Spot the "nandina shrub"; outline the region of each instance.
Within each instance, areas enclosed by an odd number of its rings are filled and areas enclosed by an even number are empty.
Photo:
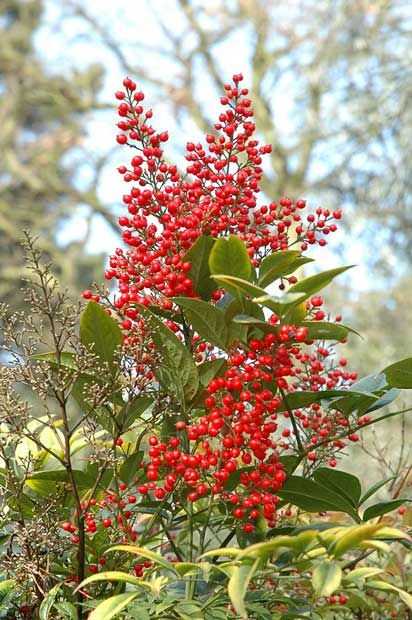
[[[256,141],[252,104],[237,74],[221,99],[223,110],[204,144],[187,143],[185,174],[169,163],[162,151],[169,135],[151,127],[152,110],[143,107],[144,95],[128,77],[116,97],[119,101],[118,143],[133,149],[130,163],[117,168],[129,188],[123,197],[126,213],[119,218],[125,249],[117,249],[109,261],[105,279],[118,283],[115,290],[85,290],[86,308],[73,306],[42,262],[29,236],[26,243],[35,281],[28,293],[29,316],[2,314],[7,354],[1,376],[2,405],[3,571],[6,577],[4,607],[11,617],[82,618],[93,608],[90,618],[228,618],[360,617],[379,618],[383,607],[412,605],[408,594],[388,575],[374,579],[384,569],[364,562],[373,552],[392,553],[388,543],[410,544],[407,535],[382,518],[408,501],[400,497],[404,478],[391,499],[362,509],[381,485],[363,492],[358,478],[336,468],[345,448],[357,442],[363,428],[404,411],[377,412],[397,398],[400,388],[411,388],[412,359],[406,359],[360,381],[336,350],[354,331],[326,311],[321,290],[349,267],[340,267],[305,277],[301,268],[313,260],[304,253],[314,245],[324,246],[341,218],[341,212],[320,208],[308,212],[305,200],[285,198],[266,204],[259,198],[263,159],[272,149]]]

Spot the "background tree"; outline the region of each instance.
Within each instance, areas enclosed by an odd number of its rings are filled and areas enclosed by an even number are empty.
[[[110,223],[114,222],[107,208],[100,204],[91,185],[80,190],[77,171],[84,160],[82,149],[85,122],[90,111],[98,107],[96,99],[101,84],[102,70],[96,64],[81,72],[75,69],[67,76],[50,73],[44,63],[38,59],[33,43],[34,36],[41,22],[43,3],[39,0],[24,2],[17,0],[4,0],[1,5],[0,36],[0,169],[0,258],[2,265],[0,280],[0,295],[3,301],[9,301],[15,306],[20,302],[19,285],[24,259],[20,244],[23,229],[28,229],[39,236],[40,243],[50,259],[60,279],[75,292],[93,279],[96,267],[101,268],[101,260],[89,255],[84,250],[88,235],[63,246],[57,244],[56,237],[78,206],[83,204],[89,217],[96,212],[102,213]],[[100,162],[95,162],[94,179],[98,174]]]

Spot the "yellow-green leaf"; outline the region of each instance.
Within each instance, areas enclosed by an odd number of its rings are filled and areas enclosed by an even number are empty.
[[[136,592],[131,593],[125,593],[114,596],[100,603],[90,614],[88,620],[110,620],[114,618],[134,600],[140,594]]]
[[[312,585],[316,594],[319,596],[329,596],[340,587],[342,576],[342,568],[338,563],[329,561],[324,561],[315,568],[312,575]]]

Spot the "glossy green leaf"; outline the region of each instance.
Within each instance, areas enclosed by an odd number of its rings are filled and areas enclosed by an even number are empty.
[[[323,400],[329,400],[348,395],[346,390],[321,390],[316,392],[304,391],[298,391],[287,394],[279,410],[282,411],[289,409],[296,409],[306,407]]]
[[[197,392],[199,385],[199,379],[197,369],[190,352],[169,328],[165,326],[161,320],[152,313],[146,308],[140,305],[140,311],[151,331],[151,336],[162,358],[162,362],[159,365],[156,371],[156,375],[163,388],[171,395],[175,396],[182,404],[187,400],[191,400]]]
[[[226,359],[222,358],[204,362],[198,366],[199,378],[200,382],[203,386],[207,386],[213,378],[223,373],[227,365]]]
[[[338,563],[330,561],[325,561],[316,566],[312,574],[312,585],[315,592],[319,597],[329,596],[339,588],[342,580],[342,569]]]
[[[331,269],[309,277],[305,278],[289,288],[288,293],[303,293],[305,299],[318,292],[328,285],[335,277],[353,267],[354,265],[353,265]]]
[[[384,374],[389,385],[394,388],[408,389],[412,389],[412,358],[407,358],[397,362],[389,366],[382,371]]]
[[[129,429],[137,419],[141,418],[142,415],[151,408],[154,402],[152,398],[145,396],[138,396],[125,404],[119,414],[117,420],[121,428],[125,430]]]
[[[62,586],[62,583],[58,583],[47,593],[40,606],[39,611],[39,620],[48,620],[50,611],[54,605],[57,596]]]
[[[395,479],[396,477],[397,476],[392,476],[382,481],[380,481],[371,486],[364,494],[361,498],[359,504],[360,505],[361,505],[368,499],[378,491],[389,482]]]
[[[381,396],[372,404],[366,409],[366,413],[370,413],[377,410],[387,406],[396,400],[401,393],[400,389],[396,388],[392,388],[385,393]]]
[[[215,243],[210,253],[209,260],[209,266],[211,274],[222,274],[230,276],[234,276],[248,281],[252,273],[252,266],[245,243],[238,237],[232,234],[228,238],[219,238]]]
[[[44,481],[62,483],[67,483],[69,480],[68,472],[64,469],[59,469],[55,470],[42,470],[33,472],[27,480],[27,482],[34,481]],[[81,470],[73,470],[73,476],[77,485],[82,488],[91,488],[95,482],[94,479],[85,472]]]
[[[123,610],[135,599],[139,596],[138,592],[129,592],[117,595],[105,600],[98,605],[89,615],[88,620],[110,620],[116,617]]]
[[[125,459],[121,466],[119,470],[119,476],[122,481],[130,484],[139,472],[139,466],[142,461],[144,455],[143,451],[139,451],[132,454]]]
[[[278,251],[266,257],[262,262],[260,266],[258,282],[260,286],[266,287],[278,278],[291,274],[297,269],[305,264],[313,261],[313,259],[303,256],[302,256],[300,252],[295,250],[287,250],[283,251]]]
[[[358,516],[351,503],[343,496],[315,481],[298,476],[290,476],[283,487],[277,493],[282,499],[309,512],[334,511],[341,511],[347,513],[358,521]]]
[[[314,479],[325,487],[329,487],[334,491],[341,494],[351,503],[354,508],[358,507],[361,495],[361,484],[358,478],[355,476],[346,472],[329,468],[323,467],[316,470],[313,475]]]
[[[367,508],[364,513],[363,518],[364,521],[368,521],[377,517],[383,515],[396,509],[403,505],[403,504],[409,500],[403,499],[397,499],[378,503]]]
[[[299,327],[306,327],[308,330],[308,339],[313,340],[335,340],[340,341],[346,339],[349,333],[354,333],[359,335],[356,331],[351,328],[341,324],[324,321],[303,321],[299,323]]]
[[[196,241],[183,258],[183,262],[191,262],[191,268],[188,274],[193,283],[194,289],[202,299],[209,300],[212,293],[217,287],[215,281],[210,278],[209,257],[216,240],[210,236],[202,235]]]
[[[248,295],[254,303],[259,304],[270,309],[278,315],[282,315],[288,310],[290,306],[294,305],[300,302],[305,296],[301,293],[288,293],[282,296],[274,296],[270,295],[263,289],[245,280],[238,277],[219,274],[211,276],[217,281],[219,285],[231,292],[235,291],[239,294]]]
[[[112,364],[114,360],[115,353],[120,347],[122,343],[122,332],[117,322],[113,317],[109,316],[102,306],[95,302],[89,302],[82,314],[80,320],[80,337],[82,344],[96,355],[103,361]]]
[[[173,300],[179,307],[183,309],[186,318],[193,328],[206,341],[224,350],[226,349],[228,338],[228,329],[225,320],[225,314],[215,306],[203,300],[191,299],[192,298],[174,298]]]

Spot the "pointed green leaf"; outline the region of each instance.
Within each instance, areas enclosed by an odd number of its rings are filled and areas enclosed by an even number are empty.
[[[359,336],[357,332],[351,328],[341,324],[324,321],[304,321],[299,323],[299,327],[306,327],[308,330],[308,339],[313,340],[335,340],[340,341],[346,339],[349,333],[354,333]]]
[[[396,477],[397,476],[392,476],[382,481],[380,481],[371,486],[360,499],[359,505],[361,505],[368,499],[389,482],[395,479]]]
[[[62,586],[62,583],[58,583],[47,593],[40,606],[39,611],[39,620],[48,620],[50,611],[54,605],[57,596]]]
[[[346,472],[324,467],[316,470],[313,475],[314,479],[325,487],[329,487],[334,491],[341,494],[352,504],[354,508],[358,507],[361,495],[361,485],[359,479],[355,476]]]
[[[399,499],[382,502],[373,505],[366,509],[363,515],[363,520],[366,521],[373,519],[379,516],[383,515],[396,509],[403,505],[403,504],[409,500],[404,499]]]
[[[106,571],[97,573],[90,576],[83,580],[76,589],[77,590],[81,589],[90,584],[99,582],[110,581],[125,583],[140,587],[148,591],[152,592],[152,587],[149,582],[145,581],[134,576],[128,573],[120,571]]]
[[[382,371],[386,377],[387,382],[391,387],[405,389],[412,389],[412,358],[407,358],[397,362],[389,366]]]
[[[290,288],[288,292],[291,293],[304,293],[304,300],[321,290],[326,286],[337,276],[354,266],[354,265],[347,266],[341,267],[328,270],[301,280]]]
[[[75,357],[74,353],[68,352],[60,352],[60,360],[56,352],[47,352],[47,353],[34,354],[31,358],[37,361],[41,361],[48,362],[51,366],[57,367],[60,363],[60,366],[73,370],[77,369]]]
[[[252,266],[245,243],[235,235],[231,235],[227,238],[219,238],[215,243],[210,253],[209,260],[209,266],[211,274],[222,274],[230,276],[234,276],[248,281],[252,272]]]
[[[217,287],[216,283],[210,278],[209,257],[216,240],[210,236],[202,235],[196,241],[183,258],[183,262],[191,262],[191,268],[188,274],[193,283],[194,289],[202,299],[208,300],[213,292]]]
[[[143,451],[139,451],[132,454],[125,459],[121,466],[119,470],[119,476],[122,481],[130,484],[139,472],[139,466],[142,461],[144,455]]]
[[[130,604],[133,600],[139,596],[139,592],[128,592],[111,597],[98,605],[90,614],[88,620],[110,620],[115,617]]]
[[[151,331],[151,336],[162,358],[162,362],[158,367],[156,373],[159,381],[163,387],[169,394],[175,396],[183,405],[186,400],[191,400],[197,392],[199,385],[199,380],[197,368],[190,352],[169,328],[164,325],[162,321],[149,310],[143,306],[139,306],[141,315],[144,317],[147,324]]]
[[[244,600],[247,592],[250,581],[257,569],[261,559],[257,559],[252,563],[248,562],[244,562],[238,566],[234,566],[228,585],[228,593],[233,606],[241,618],[247,618],[247,613]]]
[[[292,273],[301,266],[309,262],[313,262],[313,259],[302,256],[300,252],[295,250],[286,250],[284,251],[278,251],[266,257],[262,262],[260,266],[258,282],[260,286],[267,286],[277,279]]]
[[[224,350],[226,349],[228,338],[228,331],[224,313],[215,306],[205,301],[185,297],[180,298],[174,298],[173,301],[182,308],[187,319],[195,331],[197,331],[202,338],[208,342]]]
[[[353,506],[346,498],[320,483],[315,481],[298,476],[290,476],[283,487],[277,493],[282,499],[309,512],[334,511],[342,511],[352,516],[355,520],[359,520],[356,512]]]
[[[103,361],[112,364],[116,350],[122,345],[122,332],[116,320],[107,314],[107,313],[101,305],[95,302],[89,302],[82,314],[80,320],[80,336],[82,344],[96,355]]]
[[[148,559],[161,567],[174,573],[176,573],[173,564],[160,555],[150,550],[150,549],[138,547],[133,545],[116,545],[107,550],[106,552],[121,551],[142,557]]]

